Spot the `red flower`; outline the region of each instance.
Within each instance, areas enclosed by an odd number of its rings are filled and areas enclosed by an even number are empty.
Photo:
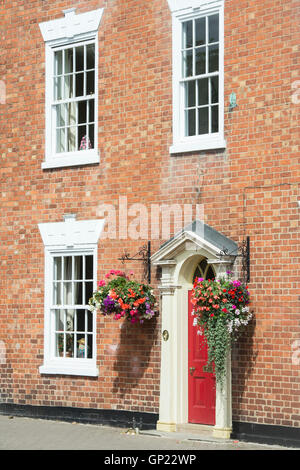
[[[227,313],[227,309],[225,307],[224,309],[223,307],[222,312]]]

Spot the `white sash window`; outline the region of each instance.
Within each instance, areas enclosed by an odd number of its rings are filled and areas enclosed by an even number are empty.
[[[88,302],[97,286],[96,280],[97,272],[97,244],[104,225],[104,220],[97,220],[77,221],[73,218],[66,218],[65,222],[38,224],[45,248],[45,308],[44,331],[44,362],[40,369],[40,373],[92,376],[98,376],[98,370],[96,364],[96,315],[89,310]]]
[[[224,138],[224,72],[223,57],[224,53],[223,12],[223,0],[187,0],[183,3],[176,0],[168,0],[172,14],[173,24],[173,144],[170,149],[171,154],[201,150],[225,148],[226,144]]]
[[[97,112],[98,96],[98,30],[102,15],[103,9],[76,15],[74,9],[64,11],[66,17],[40,24],[46,48],[46,145],[45,160],[42,165],[42,169],[95,163],[99,163],[98,142],[98,116]]]

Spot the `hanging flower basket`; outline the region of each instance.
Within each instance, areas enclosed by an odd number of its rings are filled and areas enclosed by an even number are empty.
[[[231,271],[226,272],[229,277],[216,280],[204,280],[201,278],[196,278],[193,286],[191,302],[193,303],[194,326],[198,328],[198,334],[203,334],[206,340],[208,351],[208,365],[214,364],[216,380],[222,387],[226,373],[226,361],[228,353],[233,343],[237,339],[252,317],[252,313],[249,309],[250,296],[247,286],[240,281],[231,279]]]
[[[128,277],[124,272],[117,270],[112,270],[105,275],[105,280],[99,281],[97,290],[89,301],[90,311],[99,311],[103,316],[112,315],[115,320],[125,318],[132,323],[143,322],[152,318],[157,314],[157,303],[151,286],[140,283],[134,280],[132,271]]]

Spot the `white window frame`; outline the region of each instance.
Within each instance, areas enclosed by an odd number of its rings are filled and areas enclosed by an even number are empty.
[[[66,17],[39,24],[45,43],[45,111],[46,115],[45,148],[45,159],[42,165],[43,169],[55,168],[100,163],[100,155],[98,149],[98,30],[104,9],[100,9],[77,15],[75,13],[75,8],[64,11]],[[55,120],[56,114],[54,110],[54,88],[53,84],[54,70],[54,56],[56,50],[63,49],[73,45],[83,45],[91,42],[95,44],[95,88],[94,99],[95,106],[94,110],[95,114],[94,135],[94,148],[90,149],[67,152],[56,153],[56,137]]]
[[[54,283],[53,274],[53,260],[55,256],[93,255],[94,259],[93,268],[93,289],[97,289],[97,252],[98,240],[103,229],[104,224],[104,220],[76,221],[71,219],[61,223],[50,223],[38,224],[45,248],[45,280],[44,303],[44,362],[39,368],[40,374],[64,374],[69,375],[92,376],[96,377],[100,374],[96,364],[97,354],[96,315],[97,314],[93,313],[93,358],[59,357],[55,354],[55,316],[53,310],[60,308],[57,306],[53,306],[53,287]],[[87,309],[88,305],[76,306],[76,308]]]
[[[173,144],[169,149],[171,154],[226,148],[226,142],[224,136],[224,0],[168,0],[169,5],[172,15],[172,27],[173,75],[172,79],[173,85]],[[219,14],[219,82],[219,132],[193,136],[185,136],[184,92],[184,87],[182,84],[182,58],[181,54],[182,46],[182,23],[186,21],[208,16],[217,13]],[[199,77],[202,78],[206,77],[206,75]]]

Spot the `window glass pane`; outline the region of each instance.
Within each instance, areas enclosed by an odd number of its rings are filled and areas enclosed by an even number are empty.
[[[62,77],[59,77],[54,79],[54,100],[57,101],[62,99]]]
[[[67,151],[75,151],[76,149],[76,127],[69,127],[67,130]]]
[[[219,78],[217,77],[212,77],[211,80],[211,103],[218,103],[219,99],[219,87],[218,82],[219,84]]]
[[[55,327],[56,331],[64,331],[64,310],[55,310]]]
[[[76,71],[80,71],[84,70],[84,46],[80,46],[76,48]]]
[[[185,125],[186,131],[186,136],[190,136],[195,135],[196,127],[195,113],[195,109],[191,109],[193,110],[187,110],[186,113],[186,127]]]
[[[200,18],[195,21],[196,39],[196,46],[204,45],[206,42],[206,18]]]
[[[193,47],[193,23],[192,21],[188,21],[183,23],[183,43],[182,48],[184,49]]]
[[[209,46],[209,73],[220,70],[219,69],[219,46],[217,45],[212,45],[214,46]]]
[[[88,148],[90,149],[94,148],[94,125],[89,125],[89,131]]]
[[[89,301],[93,294],[93,282],[86,282],[85,285],[85,305],[87,305]]]
[[[92,332],[93,330],[93,316],[92,312],[88,311],[87,312],[87,330],[88,332]]]
[[[88,355],[86,349],[87,351],[87,346],[85,336],[84,334],[78,334],[77,337],[77,344],[76,353],[76,357],[81,358],[86,358]]]
[[[82,299],[82,295],[83,283],[81,282],[75,282],[74,285],[74,304],[77,305],[82,305],[83,303]]]
[[[87,121],[87,101],[81,101],[79,102],[78,103],[78,123],[81,124],[86,123]]]
[[[93,100],[89,100],[89,122],[95,122],[95,115],[94,104],[94,100],[92,99]]]
[[[54,269],[53,278],[55,280],[61,280],[62,270],[62,258],[60,257],[54,257],[53,262]]]
[[[95,72],[93,71],[86,73],[86,93],[87,95],[94,94],[95,92]]]
[[[69,103],[66,105],[67,109],[67,124],[70,125],[75,125],[76,123],[76,103],[74,102],[70,103]]]
[[[62,333],[60,333],[55,335],[55,356],[58,357],[58,356],[63,357],[64,355],[64,334]]]
[[[84,74],[82,73],[78,73],[80,74],[76,74],[76,89],[75,96],[78,97],[83,96],[84,92]]]
[[[74,357],[74,334],[66,334],[66,357]]]
[[[207,261],[204,257],[204,259],[202,259],[199,265],[200,268],[202,272],[201,277],[203,277],[207,266]]]
[[[88,346],[87,351],[87,358],[89,358],[89,359],[93,357],[93,337],[90,333],[89,335],[87,335]]]
[[[198,111],[199,132],[200,136],[202,134],[207,134],[209,130],[208,119],[208,112],[209,108],[207,107],[205,108],[199,108]]]
[[[89,69],[94,69],[95,67],[95,44],[90,44],[86,46],[86,68]]]
[[[74,279],[77,280],[82,280],[83,278],[83,257],[81,256],[75,256],[74,259]]]
[[[56,153],[65,152],[65,129],[63,128],[61,129],[57,129],[56,134]]]
[[[218,116],[219,110],[219,106],[212,106],[211,111],[211,117],[212,121],[211,125],[212,127],[211,132],[218,132],[219,130],[219,120]]]
[[[86,136],[87,132],[87,126],[85,125],[83,126],[79,126],[78,129],[78,146],[79,150],[84,150],[88,149],[87,144],[87,140]]]
[[[72,282],[64,282],[63,285],[63,304],[66,305],[71,305],[73,304],[72,297]]]
[[[64,51],[65,53],[65,68],[64,72],[65,74],[74,72],[73,71],[73,48],[69,48]]]
[[[208,78],[203,78],[205,79],[198,80],[198,104],[199,106],[208,104]]]
[[[56,51],[54,55],[54,62],[55,64],[54,69],[54,75],[61,75],[62,73],[62,51]]]
[[[183,51],[183,77],[189,77],[193,75],[193,50]]]
[[[72,278],[72,257],[70,256],[65,256],[64,258],[64,262],[63,279],[66,280],[71,280]]]
[[[201,48],[197,48],[195,52],[196,54],[196,75],[206,74],[206,47],[199,47]]]
[[[195,282],[196,278],[203,277],[201,272],[198,266],[195,271],[193,279],[193,283]]]
[[[56,126],[59,127],[63,127],[66,125],[65,116],[65,105],[63,104],[61,105],[57,105],[56,108]]]
[[[85,269],[86,267],[85,278],[87,280],[92,280],[93,278],[93,256],[91,255],[87,255],[85,258]]]
[[[76,311],[77,319],[77,331],[83,332],[87,331],[85,329],[85,319],[86,311],[84,310],[78,310]]]
[[[213,270],[211,266],[209,266],[209,267],[206,274],[206,279],[209,280],[209,279],[211,280],[215,279],[215,276]]]
[[[61,283],[58,283],[54,282],[53,285],[53,305],[61,305]]]
[[[194,81],[190,81],[185,84],[185,107],[194,107],[196,103],[195,102],[195,96],[196,98],[195,90],[196,82]]]
[[[74,331],[74,310],[70,309],[66,310],[66,331]]]
[[[217,14],[218,15],[213,15],[208,17],[209,27],[209,43],[216,42],[220,41],[219,40],[219,15]]]
[[[73,75],[69,75],[64,77],[64,97],[65,99],[69,99],[73,97]]]

